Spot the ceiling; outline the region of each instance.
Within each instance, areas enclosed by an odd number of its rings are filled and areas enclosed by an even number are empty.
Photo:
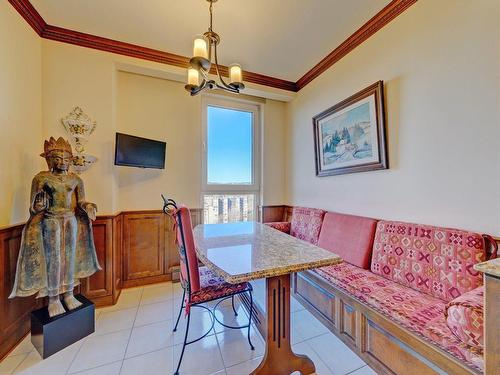
[[[226,65],[237,62],[246,70],[295,82],[323,58],[390,2],[388,0],[220,0],[214,3],[214,31],[220,34],[219,63]],[[31,0],[32,4],[48,24],[186,56],[192,56],[192,41],[195,35],[203,33],[208,27],[208,3],[204,0]]]

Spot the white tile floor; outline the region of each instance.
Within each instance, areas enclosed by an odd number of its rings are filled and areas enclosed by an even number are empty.
[[[20,374],[29,375],[63,375],[68,374],[91,375],[171,375],[176,365],[182,346],[185,325],[182,318],[177,332],[173,334],[172,329],[182,294],[179,284],[165,283],[124,290],[116,306],[96,310],[96,332],[91,335],[43,361],[31,343],[28,335],[11,354],[0,363],[0,375]],[[265,346],[259,334],[252,328],[252,339],[256,351],[249,350],[245,330],[229,330],[218,324],[208,337],[187,347],[181,369],[182,375],[248,375],[261,361]],[[294,352],[306,354],[314,361],[318,375],[366,375],[375,374],[363,361],[329,331],[296,301],[292,300],[292,341]],[[191,320],[190,335],[193,339],[210,327],[210,315],[200,309],[193,309]],[[224,305],[218,314],[219,318],[228,324],[245,324],[247,317],[242,305],[238,307],[239,316],[235,317],[230,306]]]

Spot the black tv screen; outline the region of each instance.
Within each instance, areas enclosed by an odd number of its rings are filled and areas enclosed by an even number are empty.
[[[164,169],[165,165],[165,157],[166,143],[161,141],[153,140],[125,134],[120,133],[116,133],[115,154],[115,165],[124,166],[128,166],[146,168],[151,168]]]

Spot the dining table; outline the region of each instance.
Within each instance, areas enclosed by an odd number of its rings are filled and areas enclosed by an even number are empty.
[[[290,297],[291,274],[310,269],[337,264],[343,261],[338,255],[258,222],[243,222],[216,224],[202,224],[194,227],[194,236],[196,252],[202,263],[229,283],[237,283],[266,278],[266,301],[267,321],[266,348],[262,363],[251,373],[257,375],[288,375],[295,371],[299,371],[303,375],[316,373],[313,361],[307,356],[294,353],[291,347],[290,326],[291,320]]]

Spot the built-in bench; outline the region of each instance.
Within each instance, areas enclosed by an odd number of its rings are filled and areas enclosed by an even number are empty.
[[[300,207],[289,209],[283,207],[281,211],[287,221],[266,223],[273,227],[336,253],[345,260],[342,264],[299,273],[293,276],[293,295],[324,324],[374,369],[380,374],[432,374],[436,373],[463,374],[481,374],[484,370],[484,352],[488,353],[488,342],[484,342],[483,275],[474,269],[474,265],[496,255],[496,243],[488,236],[461,230],[374,219]],[[276,215],[263,214],[263,219],[271,217],[276,220]],[[498,369],[487,368],[486,373],[493,373]]]

